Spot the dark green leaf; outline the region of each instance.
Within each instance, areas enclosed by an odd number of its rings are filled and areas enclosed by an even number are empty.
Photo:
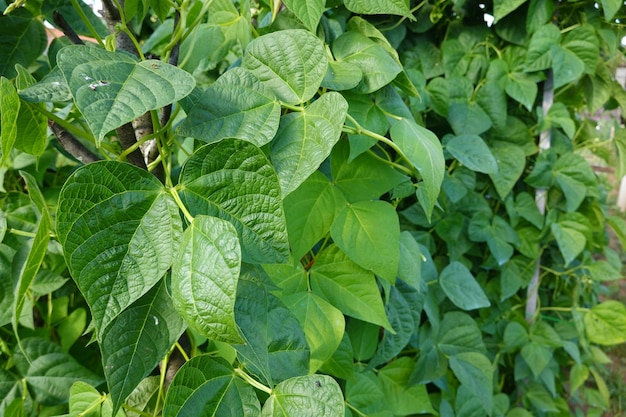
[[[253,144],[235,139],[226,139],[220,142],[206,145],[198,149],[187,161],[180,174],[181,198],[193,215],[202,214],[221,218],[230,221],[235,227],[238,233],[244,262],[257,263],[274,263],[283,262],[288,259],[288,240],[281,198],[280,187],[276,173],[262,151]]]
[[[45,27],[41,21],[34,16],[25,8],[19,8],[8,14],[4,15],[0,15],[0,54],[3,58],[0,62],[0,76],[4,76],[8,78],[12,78],[16,75],[15,65],[19,64],[25,67],[30,66],[44,51],[47,45],[47,39]]]
[[[453,303],[458,307],[464,310],[470,310],[487,307],[491,305],[483,290],[469,270],[462,264],[458,262],[452,262],[442,270],[439,279],[439,283],[444,292]]]
[[[321,369],[322,372],[346,380],[351,379],[353,375],[353,351],[350,339],[347,333],[344,332],[341,342],[339,346],[330,359],[325,362]]]
[[[449,107],[448,114],[448,120],[452,128],[456,135],[478,135],[484,133],[492,127],[492,121],[486,112],[476,103],[472,102],[468,103],[464,102],[452,102]]]
[[[414,361],[408,357],[401,357],[379,370],[378,377],[381,383],[384,394],[395,415],[406,415],[435,413],[428,394],[425,384],[409,385],[409,379],[414,367]]]
[[[277,385],[263,407],[262,417],[331,417],[342,416],[344,412],[344,404],[342,390],[334,379],[325,375],[306,375],[286,380]]]
[[[551,66],[552,62],[551,52],[554,45],[559,45],[561,37],[560,31],[557,26],[551,23],[548,23],[537,30],[532,36],[525,59],[525,67],[526,71],[537,71],[549,68]]]
[[[466,352],[453,355],[450,359],[450,367],[463,386],[464,386],[475,396],[481,401],[483,409],[488,416],[492,413],[493,399],[493,368],[488,358],[484,354],[473,352]]]
[[[399,259],[399,243],[400,231],[397,213],[389,203],[382,201],[362,201],[347,205],[337,216],[331,227],[330,232],[335,243],[354,261],[362,267],[372,271],[389,282],[394,283],[397,275]]]
[[[113,414],[116,414],[121,405],[145,377],[149,375],[165,356],[171,347],[178,339],[184,330],[184,324],[174,308],[172,301],[166,290],[165,284],[159,284],[116,317],[105,329],[102,334],[101,349],[105,375],[107,380],[113,402]]]
[[[530,342],[521,347],[521,355],[531,370],[536,379],[539,376],[549,364],[552,358],[552,351],[545,346],[535,341],[530,341]]]
[[[80,35],[93,37],[94,33],[89,28],[93,28],[98,35],[104,38],[109,33],[102,19],[94,13],[94,9],[84,2],[73,3],[71,0],[49,0],[42,3],[42,13],[44,13],[47,22],[54,23],[53,13],[57,12],[62,15],[65,20],[72,29]],[[76,4],[81,10],[75,9]],[[126,16],[129,20],[133,16]],[[86,23],[83,18],[88,22]]]
[[[496,23],[503,18],[515,10],[524,3],[527,1],[523,0],[494,0],[494,19],[495,17],[494,23]]]
[[[60,194],[57,218],[57,231],[70,272],[90,306],[98,334],[123,310],[144,294],[158,282],[170,267],[179,242],[182,226],[178,208],[172,196],[168,194],[158,179],[148,172],[129,164],[112,161],[104,161],[86,165],[76,170],[66,182]]]
[[[456,136],[446,142],[445,149],[451,154],[462,164],[471,170],[488,174],[497,174],[498,170],[498,165],[496,160],[489,148],[481,137],[477,135],[469,135],[464,135]]]
[[[357,416],[393,417],[393,413],[383,390],[383,384],[372,371],[363,371],[361,372],[355,372],[354,377],[350,380],[346,381],[345,391],[347,410],[354,410]]]
[[[498,172],[494,174],[489,174],[498,194],[503,201],[510,192],[520,178],[525,168],[526,160],[523,149],[518,146],[503,142],[497,142],[491,148],[498,165]]]
[[[250,71],[273,91],[280,101],[293,105],[305,102],[312,98],[317,91],[327,71],[328,60],[323,43],[309,31],[298,29],[291,29],[267,34],[256,39],[249,44],[242,61],[242,66]]]
[[[271,90],[263,84],[249,72],[241,68],[234,68],[223,75],[213,84],[209,87],[188,114],[187,118],[176,132],[182,136],[189,136],[208,142],[216,142],[225,138],[236,138],[249,141],[257,146],[261,146],[271,141],[278,129],[280,117],[280,106]]]
[[[327,72],[321,84],[322,87],[338,91],[354,89],[361,81],[363,74],[361,70],[357,65],[343,61],[329,61]]]
[[[486,350],[480,330],[476,322],[468,315],[459,311],[453,311],[445,314],[440,327],[437,337],[437,347],[439,351],[446,355],[453,355],[464,352],[475,352],[484,353]]]

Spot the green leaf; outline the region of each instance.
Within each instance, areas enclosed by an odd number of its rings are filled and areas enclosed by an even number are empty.
[[[337,215],[346,204],[345,198],[339,189],[321,172],[317,171],[310,176],[295,190],[284,199],[285,214],[292,255],[295,259],[299,259],[330,231],[331,226]]]
[[[626,307],[621,302],[614,300],[608,300],[592,307],[584,316],[584,320],[585,330],[590,342],[602,345],[616,345],[626,342]]]
[[[481,137],[477,135],[461,135],[451,138],[445,145],[445,149],[462,164],[474,171],[490,174],[496,174],[498,170],[498,165],[496,160],[489,148]]]
[[[411,17],[411,13],[408,0],[378,0],[374,1],[368,0],[345,0],[344,3],[346,8],[351,11],[358,14],[393,14],[407,17]]]
[[[355,91],[362,94],[371,93],[380,89],[394,80],[398,74],[402,71],[402,67],[385,48],[385,47],[366,36],[358,32],[352,31],[347,31],[336,39],[333,44],[333,53],[337,61],[351,64],[360,69],[362,76],[360,83],[356,86]],[[388,9],[385,13],[389,13]]]
[[[448,120],[452,128],[456,135],[479,135],[489,130],[492,126],[492,122],[488,114],[475,102],[454,102],[449,105]]]
[[[353,378],[347,381],[345,386],[346,406],[346,410],[354,410],[354,414],[345,414],[351,416],[355,415],[360,416],[393,417],[390,405],[383,389],[383,384],[377,377],[373,371],[361,371],[362,372],[355,373]]]
[[[526,164],[526,159],[524,151],[521,147],[504,142],[496,142],[490,148],[498,164],[498,172],[490,175],[490,177],[498,194],[503,201],[506,198],[522,175]]]
[[[334,185],[340,190],[349,202],[356,202],[366,200],[374,200],[398,185],[407,180],[407,177],[379,159],[369,153],[364,153],[350,160],[349,155],[348,145],[345,141],[341,141],[334,148],[331,155],[331,173]]]
[[[336,245],[331,245],[318,255],[315,263],[310,272],[311,285],[313,293],[318,295],[327,300],[345,314],[392,330],[392,327],[386,316],[381,296],[374,275],[370,272],[362,268],[349,259]]]
[[[180,175],[180,197],[193,216],[200,214],[217,217],[230,221],[236,228],[240,239],[243,261],[254,263],[275,263],[284,262],[289,258],[288,240],[278,178],[272,166],[263,152],[253,144],[235,139],[226,139],[220,142],[206,145],[195,151],[185,164]]]
[[[535,341],[530,341],[530,342],[521,347],[521,356],[531,370],[535,378],[538,378],[540,374],[544,371],[552,359],[552,351],[547,347]]]
[[[512,98],[520,103],[529,111],[531,111],[534,105],[535,100],[537,96],[538,88],[536,81],[530,76],[524,73],[518,72],[511,72],[508,77],[506,82],[505,89],[506,93]]]
[[[250,42],[242,60],[242,66],[250,71],[260,80],[266,84],[269,89],[275,93],[279,100],[292,105],[306,102],[315,95],[327,71],[328,60],[324,46],[321,40],[308,31],[300,29],[289,29],[264,35]]]
[[[341,389],[334,379],[325,375],[306,375],[289,379],[282,382],[275,387],[263,407],[261,417],[333,417],[342,416],[344,412],[344,401]]]
[[[542,229],[544,222],[544,216],[540,213],[535,200],[530,194],[525,192],[521,192],[515,196],[515,207],[517,214],[532,224],[538,229]]]
[[[13,250],[10,250],[8,246],[0,244],[0,325],[4,326],[12,322],[14,307],[15,295],[15,291],[12,273],[13,258],[14,256]]]
[[[310,361],[310,372],[315,373],[333,354],[338,347],[342,339],[345,327],[345,320],[343,314],[336,308],[318,296],[313,293],[305,292],[299,292],[283,298],[283,301],[299,321],[303,329],[311,352]]]
[[[25,101],[34,103],[53,102],[61,102],[71,100],[72,96],[66,81],[62,73],[58,67],[56,67],[45,75],[38,83],[19,90],[18,93],[20,98]]]
[[[354,89],[360,82],[363,76],[361,69],[357,65],[343,61],[329,61],[327,72],[321,84],[322,87],[338,91]]]
[[[413,360],[408,357],[404,356],[393,361],[378,371],[378,378],[381,382],[384,395],[395,415],[432,414],[436,413],[433,408],[425,384],[419,384],[411,385],[409,382],[410,376],[413,371],[414,365]]]
[[[280,106],[277,102],[273,92],[249,72],[241,68],[235,68],[223,74],[214,84],[207,88],[199,100],[188,114],[188,116],[178,129],[177,134],[181,136],[190,136],[208,142],[216,142],[225,138],[236,138],[248,141],[258,146],[262,146],[272,140],[279,126],[280,114]]]
[[[493,126],[497,129],[506,129],[507,127],[506,120],[507,122],[508,111],[506,94],[503,87],[494,81],[488,81],[477,91],[476,98],[477,102],[479,105],[490,118]]]
[[[351,342],[348,334],[344,332],[340,345],[329,360],[327,360],[321,369],[321,372],[331,375],[335,377],[347,380],[352,378],[354,374],[353,369],[353,351]]]
[[[41,21],[24,8],[20,7],[9,14],[4,15],[0,15],[0,54],[3,58],[0,62],[0,76],[4,76],[10,79],[16,75],[15,65],[19,64],[25,67],[29,67],[44,51],[48,43],[45,27]]]
[[[458,307],[464,310],[470,310],[488,307],[491,305],[483,290],[469,270],[462,264],[456,261],[451,263],[443,269],[439,277],[439,283],[446,296]]]
[[[101,343],[102,360],[105,374],[113,403],[113,414],[117,413],[121,405],[145,377],[149,375],[164,357],[183,332],[185,328],[183,321],[176,311],[164,283],[160,283],[116,317],[102,332]]]
[[[424,194],[422,194],[426,201],[420,198],[420,204],[423,208],[429,221],[431,217],[443,180],[445,169],[445,162],[441,145],[437,137],[429,130],[408,119],[403,119],[392,125],[390,133],[393,140],[406,156],[413,166],[419,171],[424,183]]]
[[[311,0],[302,2],[298,0],[284,0],[284,4],[288,9],[292,11],[297,18],[300,19],[311,32],[315,32],[325,8],[325,0]]]
[[[473,395],[479,399],[486,414],[491,416],[493,404],[493,368],[490,361],[484,354],[473,352],[465,352],[454,355],[450,358],[450,367],[457,378]]]
[[[610,21],[612,19],[623,4],[621,0],[601,0],[604,16],[606,21]]]
[[[503,337],[504,347],[507,351],[512,352],[518,350],[524,346],[529,343],[529,338],[528,333],[525,327],[521,324],[517,322],[509,322],[505,328]]]
[[[253,275],[249,273],[243,273],[239,280],[235,308],[235,318],[246,345],[235,345],[241,363],[262,382],[272,386],[287,379],[309,373],[310,353],[304,332],[297,319],[278,298],[268,292],[266,287]]]
[[[382,201],[363,201],[346,205],[336,218],[331,227],[330,232],[335,243],[354,261],[362,267],[371,271],[390,282],[394,283],[397,275],[399,259],[399,243],[400,231],[398,217],[394,209],[389,203]]]
[[[0,77],[0,122],[1,154],[0,166],[4,166],[9,159],[17,138],[18,126],[17,122],[20,108],[20,100],[14,87],[8,79],[4,77]]]
[[[504,17],[508,15],[522,5],[527,0],[494,0],[494,19],[495,17],[494,23],[496,23]]]
[[[71,386],[69,394],[69,409],[70,415],[83,415],[91,417],[94,414],[100,417],[101,406],[104,400],[103,395],[99,393],[97,389],[86,383],[81,381],[77,381]]]
[[[236,229],[229,221],[198,214],[184,232],[180,246],[172,265],[171,290],[175,308],[186,322],[194,329],[207,338],[228,343],[238,343],[242,341],[237,331],[234,316],[234,309],[237,285],[241,264],[241,251]]]
[[[59,50],[57,63],[65,78],[76,104],[99,143],[108,132],[134,120],[148,111],[160,108],[177,101],[190,94],[196,83],[192,75],[176,67],[157,60],[148,60],[139,62],[131,55],[119,52],[111,52],[98,48],[81,45],[71,45]]]
[[[559,127],[563,129],[563,130],[569,138],[573,138],[575,134],[576,130],[576,126],[570,115],[569,111],[563,102],[555,102],[550,108],[547,115],[545,122],[547,123],[547,127]]]
[[[585,68],[584,62],[573,52],[558,45],[554,45],[551,50],[553,63],[554,85],[555,89],[563,86],[578,79],[583,75]]]
[[[568,220],[563,222],[555,223],[551,224],[551,231],[557,242],[560,251],[564,258],[565,266],[569,265],[583,250],[586,244],[586,238],[580,231],[568,224]]]
[[[531,38],[527,53],[526,54],[524,66],[527,72],[543,70],[549,68],[552,64],[552,56],[551,52],[554,45],[559,45],[561,37],[561,35],[558,27],[552,23],[548,23],[537,30]]]
[[[53,14],[55,11],[61,14],[71,28],[80,35],[93,37],[94,33],[89,29],[91,28],[95,30],[97,34],[103,38],[109,34],[102,18],[95,13],[95,9],[91,7],[85,2],[74,3],[70,0],[50,0],[41,3],[41,10],[45,17],[47,22],[54,24]],[[129,21],[131,17],[126,16]],[[74,7],[76,4],[77,8]]]
[[[419,290],[422,280],[422,272],[421,272],[423,260],[422,259],[422,254],[418,243],[409,231],[401,231],[399,240],[400,246],[399,262],[397,274],[398,278],[415,288]]]
[[[260,403],[252,387],[236,377],[234,369],[224,359],[207,355],[201,355],[192,358],[181,367],[174,377],[168,389],[163,410],[163,417],[186,416],[193,416],[197,417],[223,415],[259,416],[261,411]]]
[[[287,195],[294,190],[311,175],[330,154],[333,147],[339,139],[347,111],[348,105],[342,95],[336,92],[326,93],[301,111],[288,114],[281,118],[279,129],[271,145],[270,157],[278,174],[283,194]]]
[[[452,311],[445,314],[441,323],[441,326],[437,335],[436,345],[438,350],[444,354],[452,356],[464,352],[475,352],[484,353],[486,350],[480,330],[476,322],[468,315],[459,311]]]
[[[21,343],[22,350],[17,350],[14,355],[14,360],[26,382],[32,390],[36,402],[61,403],[66,402],[69,396],[70,388],[74,382],[81,381],[96,386],[103,382],[102,378],[81,365],[71,356],[63,351],[61,347],[44,338],[31,337],[23,339]]]
[[[65,258],[71,274],[90,306],[98,334],[123,310],[144,294],[158,282],[170,267],[179,242],[182,226],[178,208],[173,198],[169,195],[156,177],[146,171],[125,163],[110,161],[101,161],[78,168],[67,180],[60,193],[57,218],[57,228],[59,240],[63,246]]]

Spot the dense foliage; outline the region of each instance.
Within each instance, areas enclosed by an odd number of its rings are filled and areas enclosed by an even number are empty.
[[[626,342],[626,306],[616,301],[601,301],[602,282],[621,278],[620,254],[609,246],[609,229],[626,245],[626,222],[607,213],[607,191],[589,163],[592,154],[626,174],[626,130],[618,126],[612,135],[603,135],[592,115],[602,109],[626,110],[626,95],[613,76],[622,56],[622,1],[496,0],[281,0],[148,0],[104,1],[103,19],[78,0],[18,0],[9,6],[0,0],[0,111],[1,115],[0,272],[0,415],[155,416],[254,415],[271,416],[543,416],[600,415],[610,396],[600,371],[608,359],[600,347]],[[66,34],[49,42],[45,20]]]

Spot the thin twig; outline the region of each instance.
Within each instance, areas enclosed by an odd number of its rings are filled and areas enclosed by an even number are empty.
[[[78,160],[84,164],[94,162],[101,159],[93,153],[72,135],[55,122],[49,119],[48,125],[60,144],[64,149]]]

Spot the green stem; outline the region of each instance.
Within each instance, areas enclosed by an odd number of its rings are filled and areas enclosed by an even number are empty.
[[[180,198],[177,191],[175,187],[170,187],[169,191],[172,196],[188,222],[191,223],[193,222],[194,218],[190,213]]]
[[[581,307],[571,306],[573,307],[543,307],[538,310],[541,311],[556,311],[572,313],[573,311],[586,312],[590,311],[590,309]]]
[[[42,106],[32,106],[31,108],[36,110],[44,115],[49,119],[53,121],[63,128],[66,131],[76,137],[80,137],[89,139],[93,143],[95,143],[95,138],[89,133],[83,130],[78,128],[55,114],[49,111]]]
[[[241,369],[239,368],[234,369],[236,375],[238,376],[247,383],[260,390],[269,394],[270,396],[272,393],[272,389],[262,384],[251,377]]]
[[[388,165],[410,176],[413,175],[413,171],[410,169],[402,165],[398,164],[394,162],[381,157],[374,152],[368,149],[368,153],[375,158]]]
[[[81,8],[77,0],[71,0],[72,5],[74,9],[79,15],[82,21],[86,26],[89,30],[92,35],[97,41],[100,46],[104,48],[104,43],[102,39]]]
[[[360,416],[364,417],[368,416],[353,406],[348,402],[346,401],[345,403],[348,408],[349,408],[359,415]]]
[[[281,102],[280,101],[280,105],[285,108],[290,110],[295,111],[301,112],[304,111],[304,107],[300,106],[291,105]]]
[[[26,237],[33,238],[36,236],[36,233],[30,232],[25,231],[17,229],[10,228],[6,231],[15,235],[22,236]]]

